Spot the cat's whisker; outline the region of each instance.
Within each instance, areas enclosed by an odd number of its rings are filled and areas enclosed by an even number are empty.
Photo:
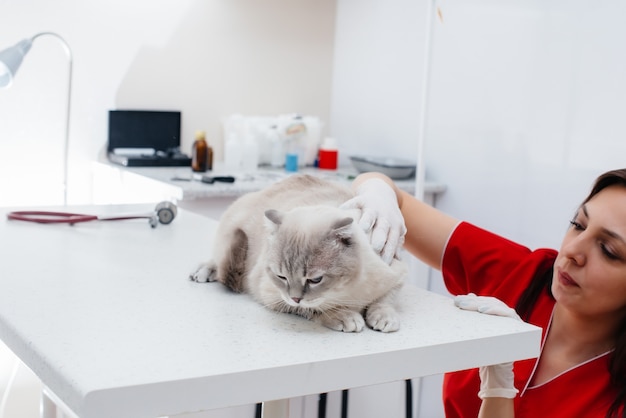
[[[340,302],[336,302],[328,301],[321,305],[320,304],[320,309],[326,310],[336,308],[340,309],[347,308],[360,308],[364,306],[362,300],[346,300],[342,299]]]
[[[280,301],[275,301],[270,303],[264,304],[262,305],[267,308],[281,313],[285,313],[289,311],[289,307],[285,302],[278,300]]]

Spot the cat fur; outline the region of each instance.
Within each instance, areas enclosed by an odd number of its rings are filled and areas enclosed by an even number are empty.
[[[360,332],[366,325],[375,330],[389,332],[399,330],[400,322],[395,299],[407,275],[407,265],[402,261],[395,258],[389,266],[372,250],[368,237],[357,224],[359,210],[343,210],[338,207],[354,196],[350,188],[334,182],[307,175],[293,175],[261,191],[246,194],[235,201],[222,215],[215,240],[211,261],[201,265],[189,278],[198,282],[219,281],[235,292],[247,293],[264,306],[280,312],[293,313],[318,322],[329,328],[346,332]]]

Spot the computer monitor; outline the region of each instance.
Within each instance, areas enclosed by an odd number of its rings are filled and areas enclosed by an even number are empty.
[[[180,148],[181,124],[181,111],[125,110],[109,110],[108,152],[112,152],[116,149],[126,148],[151,149],[166,152]]]

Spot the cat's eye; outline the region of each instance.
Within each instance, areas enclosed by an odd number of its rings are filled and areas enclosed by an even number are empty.
[[[311,278],[313,279],[308,279],[307,281],[312,284],[317,284],[321,282],[323,278],[323,276],[318,276],[320,277]]]
[[[286,277],[281,275],[277,275],[278,278],[285,281],[288,279]]]

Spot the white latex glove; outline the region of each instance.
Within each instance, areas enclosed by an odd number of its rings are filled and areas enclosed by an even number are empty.
[[[478,312],[497,316],[509,317],[522,321],[516,311],[497,298],[488,296],[478,296],[473,293],[470,293],[466,295],[459,295],[454,298],[454,304],[461,309]]]
[[[386,263],[390,264],[403,245],[406,228],[402,214],[398,206],[396,194],[392,188],[383,180],[376,178],[367,180],[358,186],[355,197],[341,205],[341,209],[360,209],[361,215],[358,225],[369,235],[372,247],[382,258]]]
[[[514,386],[514,382],[513,363],[504,363],[496,365],[479,367],[479,375],[481,380],[480,389],[478,396],[482,399],[488,397],[499,397],[511,399],[515,398],[518,391]],[[522,321],[516,311],[495,297],[487,297],[471,294],[456,296],[454,300],[455,305],[461,309],[473,311],[493,315],[513,318]]]
[[[498,397],[512,399],[516,397],[518,391],[514,386],[514,382],[513,363],[502,363],[502,364],[480,367],[479,370],[479,374],[481,382],[478,397],[482,399],[489,397]]]

